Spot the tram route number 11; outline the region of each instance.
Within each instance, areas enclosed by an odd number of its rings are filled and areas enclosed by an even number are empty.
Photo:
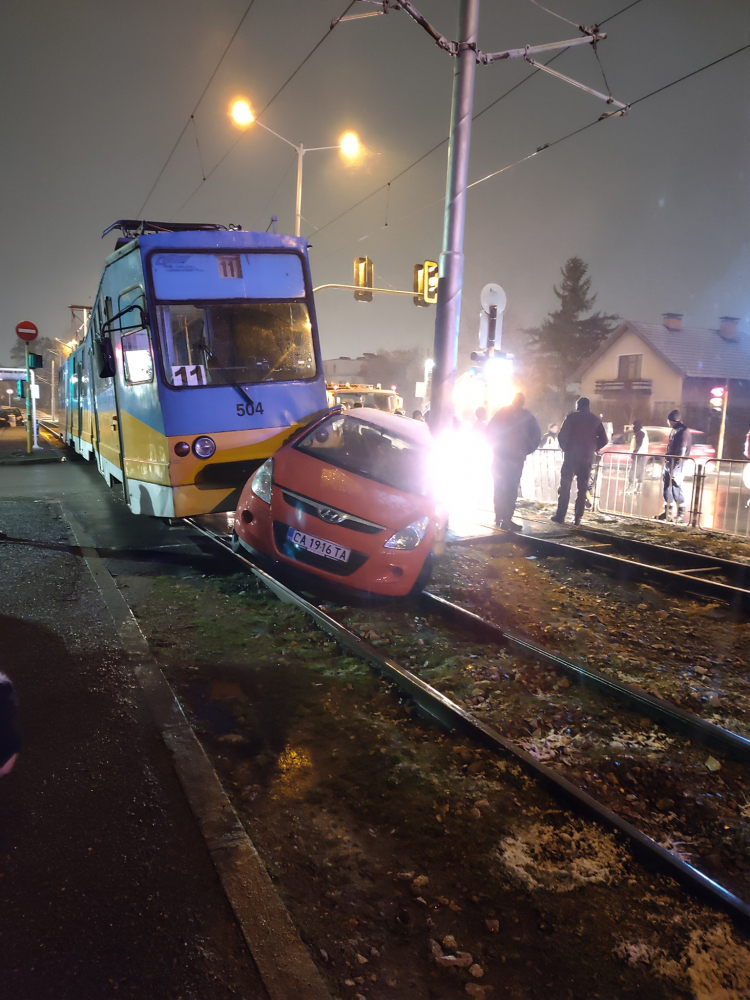
[[[193,367],[187,366],[176,366],[172,365],[172,377],[173,385],[178,386],[203,386],[207,384],[206,378],[205,367],[201,365],[197,365]]]

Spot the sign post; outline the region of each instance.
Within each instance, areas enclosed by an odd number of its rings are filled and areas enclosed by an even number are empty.
[[[25,344],[25,356],[27,389],[30,389],[29,343],[38,337],[38,327],[29,321],[23,321],[16,326],[16,334]],[[26,419],[27,453],[31,454],[32,450],[40,450],[36,438],[36,429],[34,422],[36,408],[34,404],[32,417],[32,405],[31,392],[27,391],[26,398]]]

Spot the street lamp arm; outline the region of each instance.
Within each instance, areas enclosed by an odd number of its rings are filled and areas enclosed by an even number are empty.
[[[256,118],[254,123],[269,132],[294,149],[299,152],[300,147],[279,134],[261,122]]]
[[[319,151],[335,149],[340,149],[340,144],[321,147],[304,147],[304,154],[312,151]]]
[[[594,44],[607,38],[606,33],[595,32],[576,39],[506,50],[500,52],[488,53],[478,51],[477,61],[486,65],[501,60],[519,58],[526,58],[530,55],[567,48],[584,44]]]

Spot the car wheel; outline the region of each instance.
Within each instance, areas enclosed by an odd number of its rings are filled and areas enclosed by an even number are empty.
[[[409,592],[409,596],[418,596],[430,582],[432,576],[434,565],[434,556],[431,551],[427,557],[419,574],[416,579],[411,591]]]

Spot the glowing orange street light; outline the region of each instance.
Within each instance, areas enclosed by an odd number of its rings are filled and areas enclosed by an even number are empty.
[[[338,149],[344,158],[350,161],[356,160],[361,154],[363,147],[356,133],[352,131],[345,132],[337,145],[322,147],[305,148],[302,144],[294,144],[255,118],[250,105],[246,98],[235,99],[229,110],[230,116],[237,126],[245,128],[254,123],[272,134],[296,150],[298,159],[296,198],[295,207],[295,236],[301,236],[301,217],[303,165],[304,154],[313,151],[320,151]]]
[[[249,103],[246,99],[238,99],[232,103],[230,110],[230,115],[235,123],[241,127],[247,127],[256,120]]]

